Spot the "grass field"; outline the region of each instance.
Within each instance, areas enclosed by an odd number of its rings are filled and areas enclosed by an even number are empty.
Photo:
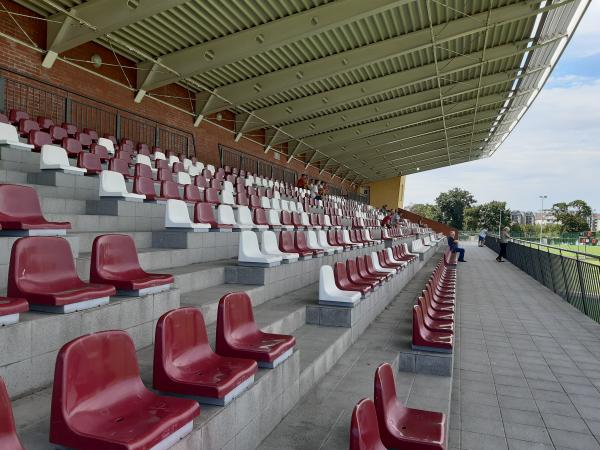
[[[567,245],[569,244],[556,245],[556,246],[561,248],[563,250],[559,250],[554,248],[540,247],[541,250],[548,251],[548,250],[552,253],[557,254],[561,253],[563,256],[581,260],[594,264],[600,265],[600,246]],[[531,243],[530,246],[537,247],[536,243]],[[581,253],[585,253],[590,256],[582,255]],[[572,253],[574,251],[579,253],[581,254]]]

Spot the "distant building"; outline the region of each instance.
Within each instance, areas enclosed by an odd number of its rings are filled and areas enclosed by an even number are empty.
[[[535,222],[535,216],[533,212],[529,211],[523,212],[525,211],[521,211],[515,210],[517,211],[511,211],[511,223],[517,223],[523,225],[533,225]]]
[[[546,209],[548,210],[544,210],[541,212],[536,212],[535,215],[535,224],[545,224],[543,225],[553,224],[557,223],[556,219],[551,209]]]
[[[590,222],[590,227],[591,231],[600,231],[600,214],[596,213],[591,216]]]

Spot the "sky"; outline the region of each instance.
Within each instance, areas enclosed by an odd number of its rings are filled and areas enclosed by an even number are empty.
[[[567,202],[577,199],[585,200],[596,212],[600,212],[600,25],[600,1],[592,1],[574,35],[546,84],[520,122],[492,157],[458,165],[407,176],[405,192],[405,206],[414,203],[432,203],[439,193],[457,187],[471,191],[479,204],[494,200],[507,201],[509,209],[539,211],[541,207],[540,195],[548,195],[543,208],[557,202]]]

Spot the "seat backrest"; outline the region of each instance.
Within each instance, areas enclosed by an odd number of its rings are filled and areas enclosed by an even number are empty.
[[[5,114],[1,113],[0,114],[0,123],[9,124],[10,122],[8,118]]]
[[[99,236],[94,239],[92,247],[90,273],[90,282],[97,282],[101,283],[103,279],[112,277],[117,274],[123,274],[134,271],[141,271],[136,247],[134,241],[130,236],[121,234],[107,234]],[[107,278],[105,275],[111,275]]]
[[[223,347],[226,342],[233,343],[253,335],[257,334],[258,330],[253,315],[251,300],[247,293],[243,292],[227,293],[220,299],[218,307],[216,342],[216,351],[220,354],[220,347]]]
[[[137,194],[141,194],[146,195],[147,200],[153,200],[157,197],[156,193],[154,183],[152,179],[147,177],[135,177],[133,187],[133,192]]]
[[[169,166],[166,160],[157,158],[156,160],[155,158],[155,168],[160,169],[158,170],[163,169],[171,171]]]
[[[54,425],[68,423],[72,414],[84,414],[88,411],[93,412],[101,411],[118,402],[127,401],[127,397],[134,398],[143,395],[146,390],[140,377],[133,341],[126,332],[113,330],[84,335],[64,345],[57,356],[52,397],[50,441],[54,441],[52,433],[54,429],[62,428]]]
[[[249,201],[247,195],[246,196],[245,192],[238,192],[236,196],[236,202],[238,205],[247,206],[249,205]]]
[[[293,225],[292,220],[291,214],[288,211],[282,210],[280,214],[280,221],[282,225],[286,225],[289,226]]]
[[[235,204],[235,200],[232,192],[227,190],[224,190],[220,192],[220,199],[221,203],[231,205]]]
[[[205,198],[205,202],[213,204],[219,204],[220,202],[218,192],[218,190],[213,188],[207,188],[204,192]]]
[[[281,231],[279,238],[279,247],[282,252],[295,253],[296,251],[296,246],[294,243],[294,232],[288,231]]]
[[[52,145],[53,143],[52,139],[49,134],[43,131],[37,130],[32,130],[29,132],[28,143],[31,145],[33,145],[35,150],[40,151],[43,145]]]
[[[7,184],[0,184],[0,221],[13,221],[37,219],[43,219],[41,207],[38,195],[34,188],[26,186]]]
[[[252,214],[250,210],[247,206],[238,206],[236,210],[235,209],[236,219],[237,223],[241,225],[249,225],[253,226],[254,224],[252,218]]]
[[[276,226],[280,226],[281,224],[279,217],[278,211],[272,209],[268,209],[270,210],[267,210],[268,220],[269,225]]]
[[[189,201],[199,202],[203,201],[203,197],[202,193],[197,186],[195,186],[191,184],[188,184],[184,186],[184,200]]]
[[[79,141],[82,146],[82,147],[87,148],[92,144],[92,140],[90,136],[86,133],[82,132],[77,132],[75,135],[75,139]]]
[[[10,122],[14,124],[18,124],[22,119],[29,119],[29,116],[27,112],[16,109],[11,109],[9,112],[9,118]]]
[[[7,450],[24,450],[17,436],[12,408],[9,396],[4,382],[2,378],[0,378],[0,445]]]
[[[396,408],[400,405],[397,398],[393,370],[391,366],[387,363],[383,363],[375,370],[374,385],[374,402],[377,413],[377,418],[380,423],[387,423],[386,419],[392,416]]]
[[[0,123],[0,139],[13,142],[19,142],[19,139],[17,131],[14,126],[10,125],[11,124]]]
[[[82,284],[76,272],[72,253],[68,240],[58,237],[46,237],[37,236],[19,238],[12,247],[9,270],[7,291],[8,296],[19,297],[20,287],[25,283],[28,287],[35,286],[42,287],[50,292],[67,290],[75,284]]]
[[[303,250],[304,249],[308,249],[306,237],[305,233],[301,231],[299,231],[294,233],[296,247],[299,249]]]
[[[176,162],[172,164],[172,172],[175,173],[181,172],[185,172],[185,168],[182,162]]]
[[[149,156],[150,152],[148,145],[144,143],[138,143],[137,146],[137,150],[138,154],[141,154]]]
[[[107,150],[110,154],[114,154],[115,153],[114,144],[111,140],[103,137],[98,139],[98,144],[106,148]]]
[[[179,192],[179,188],[177,183],[173,181],[162,181],[161,184],[160,195],[162,198],[180,200],[181,198]]]
[[[350,258],[346,262],[346,267],[348,276],[351,281],[355,283],[360,282],[360,277],[355,259]]]
[[[50,127],[55,125],[52,119],[46,118],[47,117],[38,116],[37,119],[38,124],[41,130],[47,131],[51,128]]]
[[[260,199],[257,195],[251,195],[250,198],[250,207],[255,208],[262,208],[261,204]]]
[[[236,226],[235,217],[231,205],[227,204],[220,204],[217,209],[217,220],[219,224],[224,225],[229,225]]]
[[[264,209],[257,207],[258,208],[253,208],[253,215],[254,223],[257,225],[268,225],[267,217]]]
[[[172,181],[172,173],[169,168],[159,168],[157,171],[157,181]]]
[[[86,170],[96,172],[102,171],[102,166],[100,158],[96,154],[87,152],[82,152],[77,155],[77,167],[88,169]]]
[[[49,132],[50,136],[54,143],[60,143],[62,144],[63,139],[67,138],[68,136],[67,131],[63,128],[59,126],[54,126],[50,127]]]
[[[99,140],[99,136],[96,130],[88,128],[84,128],[84,133],[88,134],[93,142],[97,142]]]
[[[194,222],[198,223],[202,223],[209,224],[215,227],[217,226],[217,221],[216,221],[212,207],[210,203],[201,202],[203,203],[196,203],[194,213]]]
[[[365,397],[357,403],[352,413],[350,431],[350,450],[385,450],[386,448],[381,441],[376,411],[373,401]]]
[[[143,164],[148,166],[151,167],[152,165],[152,163],[149,156],[146,156],[148,155],[138,153],[135,158],[135,162],[139,164]]]
[[[153,177],[152,171],[151,167],[145,164],[137,163],[136,162],[134,169],[134,175],[136,178],[140,177],[152,179]]]
[[[95,154],[100,158],[103,160],[107,160],[109,158],[109,154],[107,149],[103,145],[97,144],[92,144],[90,147],[90,151]]]
[[[262,252],[269,254],[279,254],[280,252],[278,245],[277,238],[276,234],[272,231],[266,230],[262,234]]]
[[[124,160],[130,164],[133,154],[132,152],[122,147],[116,153],[116,158]]]
[[[176,180],[178,184],[185,185],[190,185],[192,182],[191,178],[189,174],[185,172],[178,172],[176,175]]]
[[[31,130],[40,130],[40,128],[37,122],[33,120],[29,119],[21,119],[18,125],[18,129],[19,133],[23,136],[27,136]]]
[[[104,193],[127,193],[127,189],[124,178],[122,173],[111,170],[103,170],[100,175],[100,197]]]
[[[114,158],[109,161],[109,170],[115,172],[119,173],[123,175],[130,175],[129,170],[129,166],[128,162],[122,159]]]

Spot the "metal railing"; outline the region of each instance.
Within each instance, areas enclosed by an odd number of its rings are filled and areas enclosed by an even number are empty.
[[[545,286],[552,290],[566,301],[594,320],[600,322],[600,262],[600,257],[570,250],[566,251],[558,247],[551,246],[513,239],[508,243],[506,259]],[[486,239],[486,246],[498,253],[500,247],[499,239],[495,236],[488,235]],[[598,259],[590,262],[581,258],[589,259],[591,256]],[[567,254],[575,254],[575,257],[567,256]]]
[[[260,158],[254,157],[242,152],[220,144],[218,145],[221,166],[230,166],[264,177],[271,178],[295,185],[297,180],[297,172],[281,165],[275,164]]]

